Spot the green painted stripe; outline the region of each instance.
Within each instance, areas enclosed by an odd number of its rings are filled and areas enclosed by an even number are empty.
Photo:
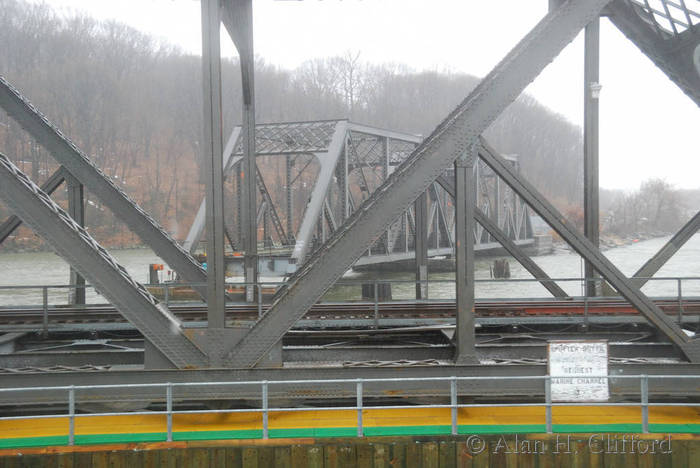
[[[167,433],[114,433],[112,434],[99,434],[77,435],[75,437],[75,445],[105,444],[120,443],[147,442],[161,442],[167,439]]]
[[[14,438],[4,439],[0,439],[0,449],[11,448],[36,447],[45,446],[59,446],[68,445],[68,436],[42,436],[40,437]]]
[[[390,426],[368,427],[364,427],[364,436],[391,436],[414,435],[449,435],[451,432],[451,426],[447,425],[428,425],[424,426]]]
[[[700,433],[700,424],[663,424],[649,423],[649,431],[653,433],[689,433],[696,434]]]
[[[193,431],[173,432],[173,441],[205,440],[234,439],[262,439],[262,430],[220,430],[218,431]]]
[[[269,438],[304,438],[308,437],[315,438],[342,437],[353,437],[357,435],[357,429],[354,427],[339,427],[335,428],[297,428],[275,429],[269,429]]]
[[[458,425],[458,434],[505,434],[514,433],[542,433],[546,432],[546,424],[536,424],[532,425]]]

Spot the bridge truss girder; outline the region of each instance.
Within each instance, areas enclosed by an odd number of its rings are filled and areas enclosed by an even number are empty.
[[[18,216],[38,234],[81,275],[89,280],[96,290],[110,301],[172,365],[178,368],[201,367],[208,365],[208,358],[185,334],[180,322],[167,308],[157,302],[144,287],[133,280],[122,266],[103,248],[72,218],[0,152],[0,180],[3,188],[0,192],[0,198]]]
[[[626,36],[687,95],[700,107],[700,63],[695,62],[700,55],[700,10],[696,11],[686,6],[692,2],[672,2],[661,0],[664,10],[653,9],[648,3],[641,0],[616,0],[611,2],[606,10],[611,22]]]
[[[575,36],[584,26],[597,17],[608,2],[608,0],[568,1],[544,17],[538,24],[481,82],[470,94],[436,129],[387,179],[329,239],[325,244],[311,255],[290,280],[285,290],[278,295],[271,308],[227,354],[226,364],[232,367],[254,367],[263,357],[321,296],[408,207],[421,193],[425,192],[444,170],[478,142],[478,138],[495,119]]]
[[[161,228],[154,219],[144,211],[119,188],[84,154],[2,76],[0,76],[0,107],[23,128],[55,158],[74,178],[78,180],[148,245],[184,279],[193,283],[206,283],[206,275],[200,264]]]

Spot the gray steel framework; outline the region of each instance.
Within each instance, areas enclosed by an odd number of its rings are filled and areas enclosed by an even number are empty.
[[[339,226],[339,222],[357,209],[358,197],[367,198],[410,153],[420,141],[419,137],[341,121],[316,121],[261,124],[256,125],[256,143],[258,162],[257,183],[261,198],[256,221],[268,219],[272,220],[277,248],[292,247],[292,258],[297,261],[322,243]],[[499,186],[497,178],[487,166],[480,164],[475,169],[476,185],[474,189],[480,207],[509,238],[519,244],[533,243],[532,232],[526,206],[506,187]],[[452,255],[455,234],[453,205],[443,187],[434,183],[427,192],[424,235],[426,255]],[[415,236],[415,207],[411,207],[369,248],[358,262],[358,266],[414,258],[415,244],[421,240]],[[285,157],[287,185],[285,201],[277,204],[268,190],[263,171],[269,174],[260,158]],[[224,177],[235,171],[243,159],[239,127],[235,127],[224,150]],[[293,190],[301,189],[298,181],[302,175],[314,175],[315,180],[303,213],[295,212],[292,202]],[[206,205],[203,200],[183,246],[192,253],[196,250],[205,227],[204,209]],[[477,249],[494,248],[496,238],[477,226],[474,233]],[[287,228],[282,225],[280,210],[285,213]],[[264,228],[266,241],[273,237]],[[513,158],[512,163],[517,166],[517,160]]]
[[[254,77],[253,16],[252,0],[232,0],[221,4],[221,14],[222,20],[239,53],[241,73],[242,103],[242,132],[243,158],[242,169],[239,173],[243,179],[244,188],[240,191],[241,196],[239,225],[243,219],[242,233],[245,253],[245,265],[244,270],[246,281],[250,283],[257,283],[258,277],[258,259],[256,206],[256,182],[257,176],[256,159],[255,86]],[[246,293],[247,300],[253,301],[253,288],[249,287]],[[223,242],[219,242],[216,248],[223,251]],[[219,4],[212,1],[212,5]]]
[[[604,0],[567,2],[544,17],[534,29],[521,41],[423,143],[389,177],[330,238],[324,245],[313,253],[290,280],[287,287],[279,296],[268,313],[262,317],[242,340],[230,349],[227,364],[233,367],[253,367],[280,340],[283,335],[387,228],[454,160],[463,155],[493,121],[586,24],[598,16],[608,1]]]
[[[8,82],[0,75],[0,106],[46,149],[60,164],[78,180],[120,219],[164,260],[186,280],[195,283],[206,283],[205,273],[197,261],[165,232],[150,215],[146,213],[118,187],[84,154]]]
[[[202,42],[203,125],[203,156],[206,194],[207,256],[207,289],[208,323],[209,328],[225,328],[225,298],[224,217],[223,178],[223,140],[221,69],[220,50],[220,0],[201,0]]]
[[[64,182],[66,173],[62,166],[55,170],[44,183],[40,187],[42,191],[50,195]],[[22,223],[21,219],[15,215],[10,215],[0,226],[0,243],[4,242]]]
[[[175,366],[179,368],[204,366],[208,362],[205,356],[185,335],[180,322],[165,306],[159,304],[145,289],[128,275],[125,269],[74,220],[0,152],[0,179],[3,189],[0,193],[0,198],[60,255],[87,279],[102,294]]]
[[[635,287],[640,288],[675,254],[700,228],[700,210],[668,241],[668,242],[635,273],[630,281]]]
[[[678,346],[691,362],[696,362],[700,360],[700,339],[691,340],[681,328],[666,315],[642,293],[587,239],[579,234],[576,229],[566,222],[566,218],[531,185],[516,174],[503,159],[482,140],[479,156],[509,185],[578,253],[596,269],[605,279],[643,315],[674,343]]]
[[[659,0],[662,9],[652,7],[647,0],[616,0],[611,2],[607,10],[611,22],[641,50],[675,83],[700,107],[700,71],[694,61],[694,55],[700,46],[700,5],[697,0]]]
[[[490,219],[486,214],[475,206],[474,213],[475,220],[487,230],[489,234],[493,237],[534,277],[541,280],[541,283],[553,296],[563,298],[569,296],[555,282],[550,280],[549,276],[526,254],[522,250],[519,246],[506,235],[495,222]],[[446,177],[443,175],[436,180],[450,196],[455,197],[455,193],[454,184]]]

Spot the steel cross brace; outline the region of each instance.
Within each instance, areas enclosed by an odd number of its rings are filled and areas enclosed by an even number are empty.
[[[660,68],[673,82],[700,107],[700,75],[694,63],[693,55],[696,48],[700,46],[700,29],[692,27],[676,36],[669,32],[668,37],[664,37],[647,19],[642,17],[643,11],[640,7],[623,0],[616,0],[611,2],[607,10],[611,22]]]
[[[524,200],[585,260],[591,263],[598,272],[624,297],[643,315],[676,345],[680,348],[691,362],[700,362],[700,340],[690,340],[680,327],[667,315],[663,312],[627,278],[602,254],[600,250],[568,223],[563,215],[552,205],[530,184],[513,171],[504,159],[499,155],[482,139],[479,154],[480,158],[495,172]]]
[[[679,250],[700,228],[700,212],[698,212],[651,258],[635,273],[630,281],[635,287],[640,288]]]
[[[294,249],[291,256],[298,264],[305,259],[312,242],[313,232],[321,215],[326,197],[334,175],[336,167],[342,153],[345,143],[348,125],[347,121],[339,121],[336,125],[328,150],[322,157],[318,153],[316,156],[321,166],[302,220],[298,232]]]
[[[254,367],[280,339],[362,254],[450,164],[464,153],[500,114],[562,49],[568,44],[585,25],[598,16],[609,0],[571,0],[547,14],[436,129],[345,222],[322,247],[316,250],[289,280],[287,288],[276,296],[271,308],[238,343],[232,345],[225,357],[226,364],[233,367]]]
[[[165,307],[157,303],[144,287],[133,280],[122,266],[44,192],[4,156],[0,152],[0,182],[2,186],[0,197],[18,216],[38,234],[61,256],[82,275],[124,315],[173,365],[179,368],[205,366],[209,361],[202,351],[185,335],[178,319]]]
[[[481,210],[475,206],[474,216],[477,222],[481,225],[531,274],[540,281],[545,288],[556,297],[564,298],[569,296],[566,292],[561,289],[528,255],[499,228],[497,224],[493,221]],[[447,177],[441,175],[437,180],[444,190],[454,198],[455,194],[454,185]]]
[[[96,196],[119,218],[163,259],[187,281],[193,283],[206,283],[206,275],[199,263],[162,229],[152,217],[145,212],[119,188],[84,154],[54,126],[28,101],[0,75],[0,106],[46,149],[71,174]],[[204,296],[203,288],[199,293]]]
[[[59,167],[41,186],[41,190],[50,195],[65,181],[65,172],[63,167]],[[7,218],[5,222],[0,225],[0,244],[8,237],[22,224],[22,220],[14,215],[12,215]]]

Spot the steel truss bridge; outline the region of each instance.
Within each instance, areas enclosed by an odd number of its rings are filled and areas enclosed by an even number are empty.
[[[342,120],[333,121],[256,124],[256,185],[261,199],[256,211],[256,225],[263,228],[262,237],[269,253],[259,259],[259,268],[275,256],[272,270],[267,269],[266,274],[293,272],[297,264],[302,264],[307,254],[320,246],[389,176],[411,153],[420,142],[420,137],[370,127]],[[417,237],[427,251],[426,256],[452,256],[454,247],[455,213],[451,192],[452,169],[447,171],[431,185],[426,198],[427,206],[409,207],[363,255],[353,266],[389,263],[414,258]],[[531,246],[533,242],[532,228],[527,207],[513,191],[503,184],[484,163],[474,165],[475,194],[481,217],[491,221],[474,227],[475,250],[497,249],[500,245],[489,232],[498,229],[496,235],[507,237],[518,246]],[[240,219],[243,212],[241,192],[243,188],[240,168],[243,158],[241,127],[235,127],[224,149],[224,178],[233,175],[236,194],[236,218]],[[265,181],[265,164],[271,158],[285,159],[284,200],[276,201],[269,191],[270,181]],[[183,246],[194,255],[205,230],[205,204],[203,200]],[[244,223],[236,222],[236,228],[225,232],[229,245],[242,245]],[[294,209],[294,197],[309,199],[302,214]],[[302,179],[303,175],[315,176],[315,181],[308,190]],[[511,156],[507,158],[517,168],[517,158]],[[420,231],[416,236],[416,224]]]
[[[583,307],[598,296],[604,281],[620,294],[615,307],[632,307],[642,327],[603,335],[615,343],[645,341],[637,346],[614,345],[611,375],[654,374],[675,375],[700,374],[700,341],[681,328],[694,321],[670,315],[667,302],[647,297],[639,288],[700,228],[700,211],[632,277],[626,277],[598,249],[598,106],[597,95],[600,16],[606,17],[700,106],[700,3],[695,0],[550,0],[550,11],[425,139],[343,121],[259,125],[255,123],[251,0],[202,0],[204,128],[207,197],[183,247],[178,244],[17,89],[0,76],[0,107],[51,153],[61,167],[41,188],[0,153],[0,199],[17,215],[0,225],[0,241],[21,222],[26,223],[72,266],[72,282],[80,290],[85,280],[111,303],[110,313],[118,313],[139,335],[123,338],[142,341],[143,352],[124,361],[98,362],[105,355],[91,352],[59,364],[54,357],[34,356],[23,365],[14,347],[22,342],[24,332],[5,328],[2,388],[141,383],[238,381],[375,378],[407,377],[538,376],[547,374],[546,362],[511,359],[519,352],[536,358],[541,351],[518,348],[516,319],[506,315],[506,324],[483,332],[484,305],[474,301],[474,251],[480,243],[498,242],[555,297],[548,305],[560,306],[571,298],[522,250],[522,241],[531,237],[526,212],[532,209],[585,260],[588,285]],[[498,153],[481,135],[494,120],[581,30],[585,28],[585,235],[581,235],[518,171],[516,162]],[[342,357],[318,350],[295,355],[283,341],[308,347],[331,340],[320,317],[314,327],[298,327],[321,306],[319,300],[353,264],[391,260],[401,256],[415,260],[417,303],[394,324],[363,323],[390,314],[389,305],[375,303],[371,312],[351,312],[337,331],[343,338],[365,332],[369,361],[353,350]],[[195,309],[200,326],[193,327],[180,308],[160,302],[142,285],[136,282],[83,227],[82,190],[90,190],[205,299],[207,306]],[[235,311],[226,293],[224,249],[227,237],[243,255],[246,300],[255,304],[259,283],[258,225],[264,224],[264,239],[289,249],[294,272],[252,320],[230,320],[252,304]],[[445,251],[456,258],[455,301],[447,305],[439,333],[450,324],[452,338],[421,350],[418,361],[396,361],[397,352],[389,344],[417,336],[405,327],[420,314],[436,321],[435,305],[426,302],[427,256]],[[241,56],[243,108],[242,124],[224,143],[222,137],[219,31],[223,23]],[[287,169],[285,210],[271,196],[256,159],[284,156]],[[541,386],[514,385],[507,390],[497,381],[482,380],[459,389],[463,395],[533,396],[543,392]],[[317,166],[317,175],[303,214],[291,209],[296,167],[306,163]],[[237,198],[236,225],[232,232],[224,226],[223,183],[229,172],[235,172]],[[99,390],[90,395],[91,401],[145,400],[159,398],[142,388],[122,386],[116,392]],[[683,396],[697,396],[697,386],[681,385],[681,379],[666,378],[649,391],[668,396],[683,387]],[[529,323],[543,340],[563,336],[537,316]],[[65,212],[49,196],[65,180],[69,191],[69,209]],[[207,271],[191,254],[206,230]],[[20,404],[50,403],[53,399],[39,390]],[[188,399],[227,398],[194,387]],[[335,321],[348,312],[347,307],[337,305],[329,313]],[[620,315],[605,309],[608,323],[627,323]],[[565,337],[592,336],[590,328],[581,327]],[[381,390],[401,397],[406,389],[388,386]],[[49,333],[44,343],[49,350],[59,337]],[[613,390],[613,398],[624,399],[628,389]],[[319,395],[333,398],[334,388],[323,388]],[[435,336],[422,322],[421,337]],[[500,347],[488,342],[492,331]],[[79,314],[85,319],[95,310]]]

